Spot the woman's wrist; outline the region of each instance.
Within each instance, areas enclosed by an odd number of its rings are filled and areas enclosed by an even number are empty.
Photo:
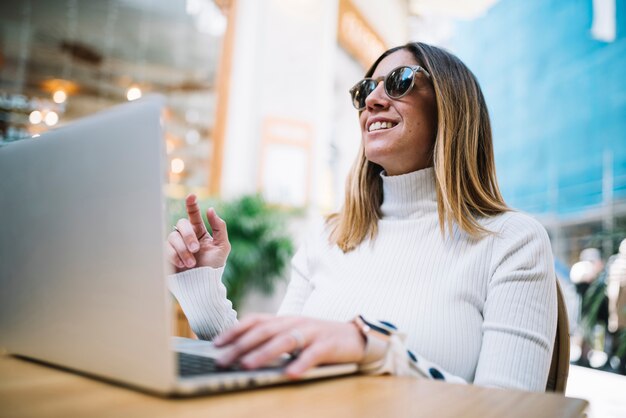
[[[349,321],[348,325],[352,330],[355,336],[354,340],[357,341],[356,350],[356,354],[354,362],[361,364],[360,363],[364,360],[366,353],[367,339],[365,335],[361,331],[357,324],[354,323],[354,321]]]
[[[362,338],[364,346],[363,356],[359,362],[362,370],[368,370],[373,367],[378,367],[378,365],[385,357],[389,348],[389,341],[392,334],[395,329],[392,324],[384,323],[388,325],[378,324],[370,322],[360,315],[359,315],[350,322],[355,326]]]

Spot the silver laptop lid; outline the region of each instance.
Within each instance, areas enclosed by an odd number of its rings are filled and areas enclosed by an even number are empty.
[[[11,352],[123,382],[164,392],[170,389],[175,379],[174,357],[168,348],[171,331],[170,299],[165,282],[166,265],[163,257],[164,225],[163,177],[165,173],[162,155],[163,143],[160,122],[162,99],[155,97],[118,106],[39,136],[0,147],[0,346]]]

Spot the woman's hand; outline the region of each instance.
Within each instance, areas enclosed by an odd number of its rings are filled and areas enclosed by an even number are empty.
[[[366,341],[354,323],[348,322],[327,321],[303,317],[281,317],[257,314],[247,318],[216,338],[214,342],[217,347],[223,347],[227,349],[218,360],[219,365],[226,366],[238,362],[246,369],[255,369],[269,364],[285,353],[298,352],[297,358],[286,368],[286,374],[296,380],[309,369],[320,364],[360,362],[364,357]]]
[[[213,233],[212,237],[208,231],[203,221],[195,195],[191,194],[186,197],[186,206],[188,218],[179,219],[176,224],[176,229],[169,234],[167,241],[167,256],[170,262],[176,267],[176,271],[180,272],[193,268],[206,266],[216,268],[224,266],[231,249],[227,233],[226,223],[218,217],[213,208],[207,210],[207,218]]]

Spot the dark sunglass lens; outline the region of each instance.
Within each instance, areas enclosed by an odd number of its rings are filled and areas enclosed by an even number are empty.
[[[355,108],[360,110],[366,107],[365,101],[368,95],[376,88],[376,83],[372,80],[363,80],[358,83],[352,91],[352,101]]]
[[[393,98],[397,98],[407,93],[412,85],[414,73],[412,69],[408,67],[402,67],[392,71],[387,77],[385,83],[385,89],[388,95]]]

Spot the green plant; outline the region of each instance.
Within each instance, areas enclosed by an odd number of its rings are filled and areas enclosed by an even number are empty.
[[[617,340],[617,347],[615,351],[615,355],[620,358],[625,359],[626,359],[626,329],[623,329],[618,332],[616,336]]]
[[[581,318],[581,324],[584,334],[584,336],[589,342],[592,338],[592,332],[596,324],[600,324],[604,327],[606,326],[602,310],[606,310],[606,285],[605,281],[606,273],[603,271],[596,280],[594,280],[584,294],[582,299]]]
[[[257,289],[266,294],[270,294],[274,289],[277,280],[281,279],[294,251],[293,243],[285,228],[287,213],[281,209],[268,205],[260,195],[249,195],[230,201],[205,200],[198,202],[203,211],[212,205],[220,217],[225,220],[232,249],[227,262],[223,277],[223,281],[227,289],[228,295],[235,309],[239,308],[243,298],[252,289]],[[173,226],[177,219],[186,216],[184,201],[170,201],[170,222]],[[203,212],[206,228],[210,229]]]
[[[626,217],[614,219],[614,225],[609,229],[604,229],[596,233],[589,238],[585,247],[599,248],[603,248],[606,241],[610,242],[610,253],[603,255],[608,258],[611,255],[617,253],[621,242],[626,236]]]

